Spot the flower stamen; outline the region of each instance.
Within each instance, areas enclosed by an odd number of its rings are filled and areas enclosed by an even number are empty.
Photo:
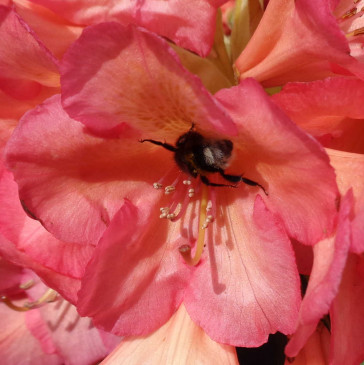
[[[364,27],[360,27],[362,28],[355,29],[355,30],[351,32],[346,34],[346,37],[350,37],[354,36],[363,35],[364,33]]]
[[[347,19],[357,14],[357,9],[358,8],[354,7],[353,8],[344,13],[341,17],[341,19]]]
[[[34,286],[35,282],[33,279],[30,279],[30,280],[24,283],[19,285],[19,288],[25,290],[26,290]]]
[[[58,294],[55,290],[51,289],[48,289],[38,300],[31,302],[26,302],[21,306],[14,304],[8,297],[4,296],[1,297],[1,301],[5,304],[11,309],[19,312],[23,312],[40,307],[47,303],[54,302],[57,298]]]

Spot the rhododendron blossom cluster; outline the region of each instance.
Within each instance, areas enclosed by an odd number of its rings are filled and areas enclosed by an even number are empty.
[[[99,361],[106,364],[245,363],[249,348],[260,348],[278,332],[286,339],[279,359],[271,359],[266,363],[357,365],[364,361],[364,112],[362,100],[364,95],[364,4],[359,0],[291,0],[249,1],[199,0],[93,1],[71,0],[0,0],[0,258],[1,322],[6,330],[0,342],[1,359],[4,364],[93,364]]]

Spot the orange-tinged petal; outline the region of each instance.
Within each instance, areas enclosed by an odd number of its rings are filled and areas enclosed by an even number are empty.
[[[34,81],[46,86],[55,87],[59,85],[59,77],[57,61],[54,57],[39,40],[22,18],[12,10],[4,6],[0,6],[0,66],[0,76],[8,78],[23,79]]]
[[[234,347],[217,343],[210,339],[204,331],[191,320],[183,304],[165,325],[147,337],[133,338],[125,339],[116,350],[105,359],[102,363],[104,365],[133,365],[148,364],[152,365],[181,363],[179,364],[214,364],[235,365],[239,364]]]
[[[195,123],[202,129],[207,130],[215,129],[226,134],[235,134],[235,127],[229,116],[207,91],[200,80],[182,67],[177,56],[165,41],[146,31],[133,26],[125,27],[117,23],[103,23],[86,29],[80,38],[67,52],[61,65],[62,102],[69,115],[94,130],[101,132],[109,131],[124,122],[142,131],[144,138],[158,139],[162,136],[168,141],[174,141]]]

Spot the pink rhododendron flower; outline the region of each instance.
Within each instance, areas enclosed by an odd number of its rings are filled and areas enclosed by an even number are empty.
[[[129,0],[118,1],[110,0],[103,1],[97,0],[33,0],[34,2],[47,7],[57,14],[76,24],[83,25],[87,25],[94,24],[106,21],[119,21],[125,25],[132,24],[142,26],[150,30],[175,42],[180,46],[191,50],[205,57],[210,52],[213,42],[214,37],[217,8],[228,0],[183,0],[185,1],[175,0],[164,1],[156,0],[151,0],[140,2]]]
[[[183,304],[169,321],[155,332],[146,337],[125,339],[121,343],[103,362],[103,364],[118,364],[137,365],[146,363],[155,364],[170,364],[178,360],[182,364],[196,364],[215,363],[231,365],[235,364],[239,364],[236,353],[235,348],[225,345],[219,344],[211,340],[189,317]]]
[[[39,280],[36,275],[29,270],[13,265],[1,258],[0,263],[1,280],[0,285],[0,293],[4,303],[0,303],[0,321],[2,329],[0,343],[0,352],[3,365],[22,364],[83,364],[87,365],[103,359],[120,340],[116,337],[109,334],[102,333],[91,324],[90,319],[79,317],[75,307],[59,297],[57,299]],[[102,337],[108,337],[109,345],[105,345]],[[54,302],[52,303],[46,303],[50,300]]]
[[[275,86],[282,85],[289,81],[308,81],[323,78],[334,75],[355,75],[364,79],[364,69],[362,64],[363,40],[363,24],[361,24],[362,5],[356,1],[319,0],[314,2],[309,0],[275,0],[269,2],[263,17],[250,42],[236,61],[236,66],[240,74],[240,78],[253,77],[267,86]]]
[[[293,124],[269,99],[255,80],[248,80],[237,87],[220,91],[214,99],[204,88],[199,80],[184,69],[166,42],[150,33],[131,26],[126,28],[116,23],[105,23],[88,28],[65,55],[62,65],[62,94],[64,111],[59,97],[55,96],[25,115],[8,144],[7,158],[20,190],[20,196],[29,211],[57,238],[82,245],[99,242],[83,276],[77,307],[81,314],[91,316],[98,326],[121,335],[145,335],[157,329],[166,322],[183,302],[190,316],[213,340],[233,345],[256,346],[266,341],[268,334],[277,331],[292,333],[300,300],[298,277],[293,252],[287,234],[306,244],[313,244],[332,232],[336,215],[335,203],[337,190],[333,171],[322,148]],[[146,141],[142,145],[138,140],[152,140],[171,149],[178,138],[190,131],[206,139],[234,145],[232,157],[221,149],[217,152],[231,164],[219,176],[209,175],[199,166],[194,166],[201,178],[195,179],[180,170],[173,159],[173,153]],[[206,178],[216,184],[234,185],[228,178],[239,181],[242,173],[250,184],[234,187],[208,186]]]

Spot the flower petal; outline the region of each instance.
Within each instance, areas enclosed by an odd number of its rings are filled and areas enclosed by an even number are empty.
[[[149,363],[152,364],[173,364],[177,359],[182,364],[219,364],[234,365],[239,363],[237,358],[235,349],[227,345],[220,344],[213,341],[191,320],[182,304],[178,310],[169,321],[155,332],[147,337],[134,338],[130,338],[123,340],[119,347],[103,361],[103,364],[136,365]]]
[[[55,87],[59,85],[59,78],[57,62],[52,55],[37,38],[26,23],[13,11],[6,7],[0,5],[0,77],[31,80],[46,86]]]
[[[26,267],[32,270],[39,275],[46,284],[50,287],[57,288],[58,293],[59,293],[70,302],[75,303],[77,299],[77,292],[81,286],[80,280],[65,276],[55,272],[36,262],[28,256],[16,248],[15,245],[8,240],[0,233],[0,255],[15,265]]]
[[[280,331],[286,334],[293,332],[300,302],[299,278],[291,245],[280,222],[266,207],[261,197],[257,196],[253,207],[252,199],[240,199],[229,206],[221,213],[225,221],[222,229],[218,216],[213,224],[219,225],[214,239],[208,240],[208,258],[203,259],[197,267],[186,290],[185,299],[186,308],[192,319],[196,323],[215,341],[236,346],[251,347],[259,346],[268,340],[268,334]],[[225,201],[231,199],[233,193],[229,192],[221,198]]]
[[[201,128],[207,130],[216,129],[227,134],[233,134],[236,128],[230,118],[211,96],[203,86],[201,81],[182,67],[176,55],[166,42],[152,34],[132,26],[126,28],[117,23],[103,23],[86,29],[78,41],[71,47],[64,57],[61,69],[62,101],[65,108],[72,118],[80,121],[92,129],[101,132],[109,131],[124,122],[143,131],[143,137],[155,139],[162,136],[171,143],[188,130],[194,122]]]
[[[29,315],[29,313],[22,313],[16,312],[8,308],[4,305],[0,305],[0,323],[1,329],[0,336],[0,350],[2,363],[6,365],[15,364],[23,364],[25,359],[28,362],[30,355],[34,363],[41,365],[58,365],[62,362],[56,353],[44,353],[41,345],[37,339],[32,335],[26,324],[26,319]]]
[[[364,251],[364,155],[362,154],[351,153],[327,149],[330,158],[330,162],[335,169],[336,172],[339,189],[342,195],[349,189],[352,187],[355,199],[355,202],[351,226],[352,226],[352,240],[351,251],[359,254]]]
[[[151,194],[158,194],[150,185],[166,173],[166,167],[168,159],[172,162],[172,157],[168,151],[161,151],[145,153],[148,149],[141,149],[137,135],[125,136],[129,131],[124,130],[118,138],[106,139],[95,137],[88,133],[82,124],[70,119],[61,106],[59,96],[54,96],[40,106],[26,114],[13,134],[8,144],[7,155],[9,165],[13,171],[15,179],[19,186],[20,197],[29,211],[51,232],[58,238],[66,242],[89,243],[96,244],[113,216],[120,207],[125,196],[135,203],[143,199],[140,190],[147,187]]]
[[[77,24],[86,25],[94,24],[106,21],[119,21],[126,25],[132,23],[147,28],[153,32],[166,37],[177,43],[181,47],[187,48],[203,56],[207,55],[211,49],[214,37],[215,23],[217,7],[226,0],[185,0],[182,2],[178,0],[161,1],[157,0],[151,0],[140,2],[125,0],[121,2],[116,2],[113,0],[105,0],[101,2],[98,0],[32,0],[47,7],[48,7],[57,14]]]
[[[239,86],[221,91],[215,95],[234,119],[239,131],[238,136],[233,138],[236,156],[228,171],[237,175],[244,173],[244,177],[260,183],[268,193],[268,197],[263,197],[269,209],[281,216],[290,236],[305,244],[313,244],[332,232],[336,213],[336,201],[338,194],[334,171],[330,165],[328,157],[320,145],[296,126],[290,119],[271,102],[264,91],[254,79],[243,80]]]
[[[350,50],[345,36],[339,27],[336,19],[332,14],[331,1],[323,0],[318,0],[314,2],[310,0],[277,0],[270,1],[259,25],[247,46],[236,61],[236,66],[240,73],[240,78],[253,77],[267,86],[275,86],[282,85],[289,81],[307,81],[324,78],[339,73],[350,74],[352,72],[362,78],[364,77],[363,67],[357,60],[350,56]]]
[[[282,91],[272,96],[275,103],[297,124],[303,129],[317,138],[325,146],[333,149],[359,153],[364,153],[364,107],[363,103],[364,93],[364,81],[353,79],[337,77],[308,83],[290,83],[285,86]]]
[[[306,293],[301,305],[299,318],[296,332],[290,340],[286,348],[286,352],[287,356],[293,357],[297,355],[313,332],[314,332],[319,321],[329,310],[332,302],[337,294],[350,246],[350,223],[349,218],[353,203],[353,198],[352,191],[349,191],[342,202],[338,222],[336,237],[329,238],[319,242],[314,248],[314,261],[312,270]]]
[[[358,255],[350,254],[349,255],[340,286],[339,292],[335,299],[330,313],[332,324],[331,360],[330,364],[335,365],[347,364],[348,365],[355,365],[361,363],[364,359],[364,308],[363,304],[364,298],[364,258]]]
[[[50,51],[59,59],[60,59],[70,44],[78,38],[82,31],[83,27],[72,25],[59,15],[50,11],[46,8],[29,1],[15,1],[14,6],[16,11],[34,31],[39,38]]]
[[[180,228],[173,223],[168,223],[157,216],[150,215],[151,206],[156,204],[155,197],[145,196],[144,203],[140,205],[139,209],[126,200],[123,206],[115,216],[98,245],[86,271],[79,294],[78,309],[80,314],[92,317],[95,324],[105,330],[120,335],[145,335],[157,329],[168,320],[182,302],[184,289],[189,277],[189,269],[184,263],[177,248],[183,243]],[[167,231],[167,224],[172,225]]]
[[[102,360],[108,355],[109,351],[105,346],[98,330],[92,323],[91,318],[83,318],[78,315],[76,307],[61,298],[55,303],[49,304],[39,309],[42,319],[49,329],[51,333],[52,340],[57,349],[57,353],[61,356],[64,362],[71,365],[87,365],[97,363]],[[108,333],[103,335],[110,337],[109,341],[113,341],[115,346],[121,339]]]
[[[20,250],[25,253],[36,262],[58,273],[79,279],[82,275],[85,267],[92,254],[94,247],[90,245],[81,245],[62,242],[56,239],[37,221],[28,217],[23,209],[19,200],[17,184],[13,180],[12,174],[4,170],[0,176],[0,200],[2,204],[0,206],[0,232]]]

